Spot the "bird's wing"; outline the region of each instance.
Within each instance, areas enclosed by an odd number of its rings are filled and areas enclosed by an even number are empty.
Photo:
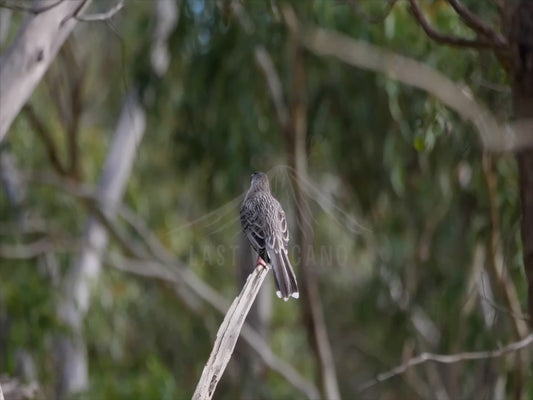
[[[255,207],[253,202],[249,201],[245,201],[242,206],[240,214],[241,224],[245,233],[253,248],[259,254],[263,254],[265,247],[265,241],[264,218],[261,217],[261,213],[259,209]]]
[[[278,210],[277,215],[279,230],[282,241],[283,248],[287,251],[289,239],[289,232],[285,214],[283,210],[280,205]]]
[[[288,246],[289,234],[285,214],[280,204],[275,201],[271,210],[273,212],[272,219],[270,219],[271,229],[267,231],[271,234],[267,234],[266,245],[266,251],[270,259],[274,273],[277,289],[277,293],[278,297],[282,298],[286,301],[290,297],[299,298],[298,287],[295,275],[288,257]]]

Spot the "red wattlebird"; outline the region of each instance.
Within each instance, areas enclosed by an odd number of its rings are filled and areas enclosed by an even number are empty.
[[[258,263],[266,266],[265,262],[271,265],[273,270],[278,296],[286,301],[291,297],[298,298],[299,294],[295,275],[289,260],[287,247],[289,239],[289,234],[285,214],[280,204],[271,194],[267,175],[261,172],[255,172],[252,176],[252,182],[244,200],[240,212],[240,218],[243,230],[252,246],[259,256]]]

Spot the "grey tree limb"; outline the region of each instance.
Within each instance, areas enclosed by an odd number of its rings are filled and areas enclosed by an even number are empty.
[[[193,396],[193,400],[207,400],[211,399],[227,365],[230,359],[247,315],[261,287],[263,281],[268,273],[268,269],[259,264],[249,276],[240,294],[237,296],[228,310],[223,321],[218,330],[216,340],[209,358],[205,366]]]
[[[22,24],[17,35],[6,52],[0,58],[0,143],[4,139],[12,123],[26,102],[54,59],[62,45],[75,27],[77,20],[71,17],[88,5],[92,0],[70,0],[59,3],[45,11],[32,15],[28,15]],[[44,2],[54,4],[46,0],[38,2],[42,6]]]
[[[306,48],[317,55],[334,57],[350,65],[364,69],[383,73],[390,78],[411,86],[418,88],[437,98],[448,107],[453,110],[464,120],[471,123],[477,130],[481,143],[486,150],[499,152],[506,151],[515,151],[533,146],[533,138],[530,134],[533,130],[533,118],[522,118],[510,123],[500,123],[493,115],[473,94],[467,87],[453,81],[437,70],[414,59],[407,57],[340,33],[308,25],[299,27],[300,39]]]
[[[87,223],[85,231],[85,246],[80,252],[67,273],[64,284],[62,298],[58,306],[58,318],[73,331],[58,340],[60,381],[59,392],[60,397],[70,393],[81,391],[87,388],[88,380],[87,356],[82,333],[83,320],[89,308],[91,284],[96,281],[100,273],[103,255],[108,243],[108,237],[107,230],[95,216],[91,216]],[[112,142],[107,157],[99,184],[96,199],[107,218],[111,219],[116,215],[117,207],[120,205],[136,154],[136,150],[145,130],[145,113],[138,100],[136,94],[132,91],[126,96]]]

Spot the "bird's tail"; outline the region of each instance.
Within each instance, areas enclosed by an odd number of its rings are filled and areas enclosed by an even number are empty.
[[[283,298],[286,302],[290,297],[299,298],[298,286],[296,280],[295,274],[289,260],[287,253],[282,248],[277,252],[272,249],[268,249],[268,255],[270,259],[273,270],[277,291],[276,293],[279,298]]]

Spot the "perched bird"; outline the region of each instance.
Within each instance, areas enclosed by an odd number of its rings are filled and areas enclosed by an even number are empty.
[[[278,296],[286,301],[291,297],[298,298],[299,294],[295,275],[289,260],[287,247],[289,239],[289,234],[285,214],[280,204],[271,194],[267,174],[260,172],[255,172],[252,176],[251,185],[243,202],[240,212],[241,225],[250,243],[259,256],[257,263],[263,265],[270,264],[273,270]]]

